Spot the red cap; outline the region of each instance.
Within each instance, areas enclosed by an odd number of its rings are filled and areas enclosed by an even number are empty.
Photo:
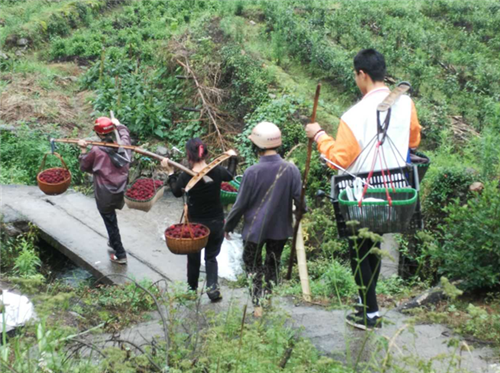
[[[109,117],[100,117],[96,119],[94,127],[94,131],[98,133],[99,134],[107,134],[113,132],[114,128],[114,125]]]

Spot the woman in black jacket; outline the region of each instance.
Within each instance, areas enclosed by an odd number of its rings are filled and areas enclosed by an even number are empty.
[[[224,213],[220,198],[221,182],[232,180],[236,170],[237,162],[236,153],[231,150],[225,153],[231,155],[227,169],[220,166],[216,167],[207,174],[214,182],[206,183],[200,180],[187,194],[189,221],[206,225],[210,230],[210,235],[205,250],[206,281],[207,295],[213,302],[222,299],[218,284],[218,266],[216,258],[220,251],[224,236]],[[198,138],[193,138],[187,142],[186,147],[187,155],[190,167],[194,172],[198,172],[207,166],[206,160],[208,153],[206,145]],[[174,174],[172,169],[168,164],[168,160],[162,160],[162,166],[169,171],[169,185],[175,197],[182,197],[185,188],[192,176],[184,172],[179,175]],[[187,276],[190,289],[196,291],[198,287],[198,283],[201,261],[201,253],[188,254]]]

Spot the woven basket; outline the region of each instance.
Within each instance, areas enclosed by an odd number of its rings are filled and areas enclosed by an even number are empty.
[[[205,236],[196,238],[176,238],[165,235],[168,228],[164,232],[167,247],[173,254],[182,255],[192,254],[200,252],[207,244],[210,234],[210,230],[206,225],[199,224],[205,227],[208,233]],[[187,211],[187,203],[184,207],[183,218],[184,216],[184,223],[175,224],[176,226],[181,225],[187,226],[189,223]]]
[[[125,192],[124,198],[126,205],[131,209],[142,210],[140,211],[148,212],[159,199],[163,196],[164,192],[164,186],[160,187],[162,188],[157,189],[156,193],[150,199],[146,200],[138,200],[128,197]],[[131,188],[139,179],[136,179],[127,189]]]
[[[49,152],[44,155],[39,171],[37,175],[37,181],[39,189],[44,193],[48,195],[58,195],[64,193],[69,187],[71,183],[71,173],[68,168],[61,156],[57,153],[53,153],[61,162],[64,167],[70,174],[69,178],[59,183],[54,184],[50,184],[43,181],[40,178],[41,173],[45,171],[50,170],[61,169],[61,167],[52,168],[44,170],[47,155],[53,154]]]
[[[368,188],[364,198],[375,198],[385,200],[378,202],[369,202],[363,201],[360,207],[357,201],[349,201],[346,190],[342,191],[339,196],[339,204],[341,212],[346,221],[357,220],[360,224],[357,228],[367,228],[371,231],[379,234],[390,233],[401,233],[406,231],[412,218],[416,208],[418,199],[418,193],[416,189],[412,188],[397,188],[388,190],[392,201],[392,206],[387,202],[386,188]]]
[[[222,206],[223,205],[233,204],[236,200],[238,193],[239,192],[229,192],[221,189],[220,194],[220,198]],[[240,185],[235,183],[229,182],[230,186],[231,185],[238,190]]]

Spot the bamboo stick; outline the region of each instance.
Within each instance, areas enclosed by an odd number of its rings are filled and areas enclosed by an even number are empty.
[[[310,163],[312,152],[313,139],[309,139],[306,163],[302,182],[302,186],[301,195],[297,212],[297,217],[294,229],[292,241],[291,250],[287,274],[285,279],[290,280],[296,251],[296,245],[298,232],[300,228],[300,222],[302,218],[305,202],[305,195],[308,175],[310,167]],[[314,123],[316,119],[316,115],[319,98],[321,87],[321,83],[319,83],[316,90],[313,107],[313,111],[311,117],[311,123]]]
[[[143,155],[156,159],[160,161],[168,159],[168,164],[179,169],[187,173],[192,176],[198,175],[190,169],[172,160],[162,156],[149,151],[143,149],[139,147],[130,145],[121,145],[114,143],[108,143],[92,141],[86,141],[87,144],[95,146],[99,146],[115,148],[119,148],[128,149],[136,152]],[[79,139],[51,139],[50,142],[56,142],[65,143],[78,144]],[[205,182],[209,182],[214,181],[207,176],[204,177]]]

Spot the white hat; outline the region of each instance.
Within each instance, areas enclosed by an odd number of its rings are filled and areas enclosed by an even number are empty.
[[[263,149],[273,149],[278,147],[282,145],[281,133],[280,129],[273,123],[264,121],[257,124],[253,129],[251,134],[249,138],[258,148]]]

